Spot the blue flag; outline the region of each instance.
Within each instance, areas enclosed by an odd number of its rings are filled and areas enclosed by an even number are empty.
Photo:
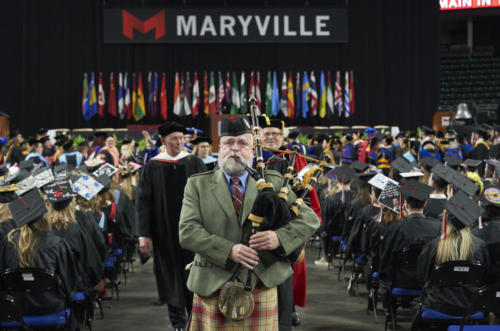
[[[300,77],[300,72],[297,72],[295,86],[295,111],[294,109],[295,118],[298,118],[301,113],[301,94],[302,96],[301,89],[302,91]]]
[[[273,80],[272,99],[272,114],[273,116],[277,116],[280,109],[280,100],[278,88],[277,77],[276,72],[273,72]]]
[[[98,108],[96,91],[95,84],[95,77],[93,72],[92,71],[89,85],[88,94],[87,98],[88,106],[84,107],[84,113],[83,115],[86,121],[90,120],[92,117],[98,113]]]
[[[310,95],[310,89],[309,82],[307,74],[307,72],[304,72],[303,76],[302,91],[302,116],[304,119],[307,118],[307,114],[309,111],[309,105],[308,103]]]

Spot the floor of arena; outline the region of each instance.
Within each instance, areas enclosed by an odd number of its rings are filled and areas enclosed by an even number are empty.
[[[375,324],[373,314],[367,314],[367,292],[365,284],[358,285],[359,296],[348,297],[344,281],[337,281],[337,272],[324,266],[315,265],[314,260],[318,259],[318,249],[308,247],[306,256],[307,266],[307,303],[305,308],[297,307],[302,322],[301,326],[292,328],[294,331],[311,330],[343,330],[347,331],[362,330],[383,330],[385,317],[379,303],[378,323]],[[169,320],[166,306],[156,306],[152,304],[156,299],[155,281],[152,270],[152,260],[142,266],[136,261],[134,271],[128,274],[127,283],[122,285],[120,291],[120,300],[106,301],[104,305],[105,320],[101,320],[100,315],[96,311],[96,318],[93,323],[93,329],[98,331],[119,330],[136,330],[147,329],[152,331],[161,330],[173,330]],[[404,331],[410,329],[411,313],[402,311],[398,319],[398,330]]]

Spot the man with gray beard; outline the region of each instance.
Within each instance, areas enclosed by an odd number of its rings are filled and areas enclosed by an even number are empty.
[[[277,292],[276,287],[292,275],[292,269],[287,257],[291,252],[302,244],[312,235],[319,225],[319,219],[307,205],[302,207],[300,216],[290,220],[288,224],[274,230],[261,231],[252,235],[252,223],[247,219],[259,193],[255,181],[240,164],[239,160],[251,166],[254,154],[250,124],[246,118],[241,117],[236,119],[222,118],[219,154],[219,169],[195,175],[188,179],[185,189],[179,227],[179,238],[181,246],[196,253],[189,276],[187,285],[194,295],[190,330],[229,328],[278,330]],[[221,288],[228,282],[235,281],[246,282],[248,269],[253,271],[251,286],[255,305],[253,312],[248,318],[241,320],[233,320],[225,317],[218,309],[217,304]],[[274,171],[266,171],[266,181],[272,184],[276,193],[284,181],[280,174]],[[288,206],[295,200],[296,196],[292,192],[287,203]]]

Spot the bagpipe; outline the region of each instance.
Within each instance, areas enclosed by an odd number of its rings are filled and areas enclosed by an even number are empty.
[[[328,164],[326,160],[319,160],[308,157],[299,153],[299,149],[295,145],[292,151],[286,151],[267,149],[273,152],[291,154],[282,185],[277,194],[271,182],[266,181],[265,174],[265,169],[258,117],[256,111],[257,103],[255,97],[249,100],[252,123],[253,140],[256,158],[256,168],[252,168],[239,159],[236,159],[255,181],[259,192],[248,217],[252,224],[252,235],[258,231],[275,230],[287,224],[293,219],[299,216],[306,197],[313,188]],[[246,284],[236,281],[232,281],[225,284],[220,293],[218,303],[218,308],[225,317],[231,320],[241,320],[250,316],[254,308],[254,301],[252,293],[252,270],[248,270]],[[295,172],[295,160],[299,155],[317,164],[305,168],[300,174]],[[290,207],[286,206],[291,185],[293,191],[298,192],[297,197]],[[292,262],[297,261],[303,248],[300,247],[287,257]]]

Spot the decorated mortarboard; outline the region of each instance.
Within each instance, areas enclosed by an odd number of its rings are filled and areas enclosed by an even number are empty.
[[[109,177],[113,176],[113,175],[118,169],[110,164],[108,163],[106,163],[92,173],[96,178],[101,176],[104,175],[108,176]]]
[[[50,202],[56,210],[61,210],[65,208],[72,200],[76,195],[76,193],[73,184],[70,180],[65,180],[67,181],[57,182],[44,186],[43,189],[44,194],[46,194]]]
[[[74,184],[74,188],[76,193],[87,200],[92,199],[96,194],[102,190],[104,186],[90,175],[87,174],[80,177]]]
[[[121,177],[125,178],[133,174],[139,169],[141,168],[141,165],[138,164],[133,162],[129,162],[126,166],[123,166],[119,168],[119,172],[121,176]]]
[[[19,169],[16,167],[12,167],[8,169],[10,173],[5,179],[4,182],[7,183],[14,183],[12,184],[18,183],[27,178],[30,176],[30,172],[28,170],[24,169]],[[16,169],[18,170],[13,170]]]
[[[220,137],[231,136],[238,136],[249,133],[252,133],[251,127],[247,117],[227,118],[223,117],[221,121],[221,125],[220,127],[221,131],[220,133]]]
[[[396,213],[400,214],[400,206],[401,202],[400,197],[400,188],[397,182],[392,181],[388,181],[385,186],[378,198],[377,203],[381,204]],[[378,220],[381,221],[381,216]]]
[[[9,203],[9,209],[13,217],[15,223],[18,228],[22,226],[39,220],[47,211],[43,198],[40,194],[37,188],[35,188],[18,197],[17,199]]]
[[[367,171],[360,173],[358,173],[354,176],[356,176],[364,183],[368,183],[369,180],[378,174],[378,172],[373,170],[367,170]]]
[[[350,166],[349,166],[345,164],[343,166],[337,167],[333,170],[335,172],[337,179],[341,184],[345,184],[349,182],[355,175],[354,171],[352,170]]]
[[[478,188],[475,184],[466,177],[456,171],[455,170],[440,163],[433,167],[432,172],[450,184],[466,193],[467,195],[471,196],[475,194]]]
[[[89,168],[94,168],[99,166],[106,162],[105,161],[99,157],[94,157],[94,158],[87,160],[83,163]]]
[[[160,136],[163,137],[175,132],[186,133],[186,128],[182,125],[176,122],[172,121],[168,122],[166,122],[160,126],[159,125],[158,131]]]
[[[468,170],[474,170],[481,165],[482,161],[481,160],[467,159],[462,164],[462,166],[467,167]]]
[[[395,185],[399,185],[398,182],[393,180],[386,176],[381,173],[378,173],[372,178],[367,183],[381,190],[384,190],[387,184],[391,183]]]
[[[476,220],[478,219],[481,214],[481,210],[480,206],[463,192],[458,190],[450,199],[445,201],[445,208],[448,213],[448,218],[457,229],[461,229],[465,227],[469,227],[473,225]]]
[[[354,161],[351,165],[352,169],[357,172],[360,173],[366,171],[369,167],[370,166],[366,163],[358,161]]]
[[[412,179],[400,185],[400,191],[406,199],[408,197],[416,199],[420,201],[425,201],[434,190],[431,186],[424,184],[416,180]]]
[[[500,189],[499,189],[495,187],[489,187],[484,190],[480,197],[480,200],[485,203],[496,207],[500,207]]]
[[[446,156],[445,159],[445,164],[450,167],[455,168],[459,166],[462,162],[457,156]]]
[[[196,145],[200,143],[207,142],[205,143],[212,144],[212,139],[208,137],[200,136],[191,141],[191,144]]]
[[[421,166],[423,166],[425,170],[430,171],[431,171],[433,167],[439,163],[440,162],[435,159],[430,157],[425,157],[427,158],[423,158],[420,162]]]
[[[43,169],[43,170],[33,174],[16,184],[21,188],[15,192],[16,194],[21,195],[33,188],[40,188],[45,185],[53,181],[54,177],[51,169]]]

